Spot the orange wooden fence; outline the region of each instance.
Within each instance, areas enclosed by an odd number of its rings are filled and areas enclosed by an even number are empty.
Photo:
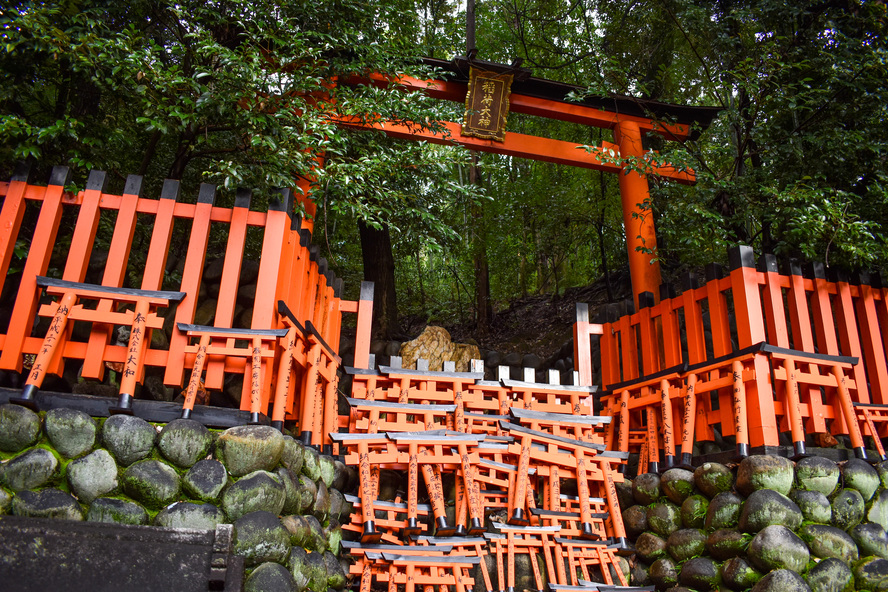
[[[162,368],[164,384],[181,387],[200,359],[193,382],[210,390],[223,388],[227,374],[245,375],[241,408],[252,412],[254,421],[273,408],[272,419],[279,427],[285,419],[298,421],[300,433],[313,444],[322,444],[321,425],[332,428],[336,416],[323,417],[325,403],[335,400],[339,339],[343,311],[369,313],[368,307],[340,299],[342,284],[310,244],[312,221],[294,213],[295,199],[312,215],[314,207],[309,200],[286,189],[271,191],[267,211],[250,210],[252,192],[240,188],[232,208],[215,206],[216,187],[203,183],[194,204],[179,201],[179,182],[165,180],[159,199],[142,196],[140,176],[128,176],[122,195],[105,193],[105,173],[92,170],[85,190],[74,193],[64,190],[70,176],[67,167],[54,167],[48,186],[28,183],[28,169],[20,168],[8,183],[0,183],[0,283],[7,280],[15,244],[29,246],[8,326],[0,326],[0,369],[22,371],[25,358],[42,355],[52,357],[29,375],[29,384],[19,401],[29,405],[45,371],[60,374],[68,363],[82,364],[80,376],[102,381],[107,364],[127,364],[124,374],[141,381],[146,367]],[[211,261],[208,245],[225,243],[218,254],[224,260],[212,326],[195,326],[195,313],[202,302],[201,281]],[[258,272],[250,315],[234,316],[248,235],[254,239],[261,235]],[[100,223],[113,219],[113,232],[99,282],[85,283]],[[169,271],[167,257],[175,230],[188,235],[181,271]],[[147,326],[136,325],[141,310],[134,311],[132,302],[145,301],[149,292],[165,295]],[[137,225],[152,228],[144,261],[132,247]],[[71,323],[64,324],[70,307],[72,320],[91,322],[88,339],[74,339]],[[154,347],[150,333],[166,323],[170,330],[169,346]],[[130,326],[130,344],[114,343],[114,325]],[[122,384],[117,412],[128,412],[133,392],[127,392]],[[59,225],[63,215],[77,217],[72,227]],[[29,210],[34,231],[26,231],[22,221]],[[40,315],[53,318],[49,330],[37,322]],[[195,401],[191,396],[182,415],[188,415]],[[143,330],[147,331],[133,351],[133,342]]]
[[[714,427],[724,436],[736,437],[738,457],[758,448],[778,446],[779,432],[789,431],[796,455],[805,454],[805,433],[849,434],[857,455],[866,457],[862,436],[884,431],[888,404],[888,374],[883,334],[888,334],[888,291],[877,278],[862,274],[853,279],[837,272],[828,279],[823,266],[815,263],[804,270],[792,261],[781,272],[773,255],[764,255],[756,265],[752,248],[740,247],[730,250],[730,270],[726,275],[718,265],[706,268],[706,281],[700,286],[692,275],[684,278],[682,294],[676,295],[666,286],[661,287],[660,302],[654,305],[653,294],[643,293],[638,312],[620,317],[610,314],[600,341],[604,413],[620,417],[608,435],[616,450],[643,451],[642,465],[656,470],[662,458],[668,467],[680,456],[682,464],[689,464],[694,442],[714,440]],[[881,444],[877,437],[873,443],[882,456]]]

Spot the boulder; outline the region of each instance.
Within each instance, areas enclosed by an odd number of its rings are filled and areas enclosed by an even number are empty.
[[[888,590],[888,560],[881,558],[867,557],[854,564],[852,571],[857,589],[858,590],[883,591]]]
[[[883,527],[881,528],[888,528],[888,491],[879,491],[874,497],[866,513],[866,519],[871,522],[877,523]]]
[[[731,589],[739,591],[743,590],[747,590],[762,578],[762,574],[748,563],[745,558],[739,556],[731,558],[724,562],[721,568],[721,577],[724,584]]]
[[[244,557],[246,566],[251,567],[268,561],[279,563],[285,562],[290,551],[290,536],[276,515],[265,511],[258,511],[248,513],[240,517],[234,522],[233,537],[233,547],[236,554]]]
[[[194,499],[214,504],[219,502],[223,490],[228,483],[228,475],[224,466],[221,462],[213,459],[206,459],[197,462],[186,472],[182,479],[182,485],[185,492]]]
[[[35,518],[47,518],[79,521],[83,521],[83,512],[81,506],[73,496],[61,490],[53,488],[49,488],[38,491],[22,491],[17,493],[13,499],[11,506],[12,514],[16,516]]]
[[[832,513],[832,508],[828,499],[821,491],[794,489],[790,493],[789,497],[798,506],[802,513],[804,520],[817,523],[827,524],[831,521]]]
[[[281,514],[286,498],[286,492],[278,477],[266,471],[256,471],[238,480],[224,491],[222,498],[222,506],[230,521],[234,521],[246,514],[258,511],[270,512],[276,516]]]
[[[695,590],[709,590],[718,588],[720,574],[718,565],[710,559],[706,557],[695,557],[683,563],[680,573],[680,580],[681,584]]]
[[[849,563],[858,559],[858,548],[853,538],[843,530],[832,526],[817,524],[807,524],[798,530],[798,534],[807,545],[812,555],[819,558],[838,558]]]
[[[743,532],[757,532],[768,526],[777,524],[785,526],[794,531],[802,523],[803,517],[802,513],[798,506],[787,497],[769,489],[761,489],[753,492],[747,499],[742,509],[738,525]]]
[[[832,517],[831,521],[833,525],[845,530],[852,528],[862,521],[865,510],[865,504],[862,495],[856,489],[843,489],[832,499]]]
[[[797,489],[818,492],[826,496],[831,495],[837,486],[840,474],[840,470],[837,464],[831,460],[817,456],[800,459],[796,465],[795,476]]]
[[[213,436],[204,425],[196,421],[188,419],[177,419],[165,425],[159,436],[157,445],[162,455],[175,465],[181,468],[189,468],[202,459],[206,457],[213,442]]]
[[[660,486],[661,480],[659,475],[655,473],[646,473],[637,476],[632,482],[632,493],[637,504],[647,506],[657,501],[661,496],[661,491]]]
[[[706,546],[707,536],[702,530],[696,529],[681,529],[672,533],[667,540],[667,550],[672,557],[676,562],[681,563],[704,553]]]
[[[299,592],[295,580],[290,572],[282,564],[271,562],[265,562],[258,566],[246,579],[244,583],[244,592]]]
[[[291,550],[289,558],[287,562],[287,567],[288,571],[294,580],[296,591],[301,592],[307,588],[309,580],[308,571],[308,554],[305,549],[298,545],[294,544]]]
[[[786,569],[779,569],[765,575],[752,589],[752,592],[811,592],[810,588],[802,577],[794,571]]]
[[[647,511],[647,519],[650,529],[657,534],[663,537],[667,537],[675,531],[681,528],[681,523],[680,508],[668,501],[660,501],[651,505]]]
[[[650,579],[652,580],[658,589],[662,590],[671,587],[678,583],[679,571],[676,565],[672,559],[667,557],[663,557],[655,561],[651,566],[649,572]]]
[[[787,459],[781,457],[760,455],[745,457],[738,467],[736,486],[737,490],[744,495],[748,496],[757,490],[766,489],[774,490],[786,496],[791,490],[794,478],[794,470],[793,463]]]
[[[860,555],[864,557],[869,556],[875,556],[888,559],[888,534],[882,526],[876,523],[869,522],[867,523],[862,523],[850,529],[849,534],[856,544]]]
[[[73,493],[82,501],[87,504],[91,504],[96,498],[114,492],[118,486],[118,468],[111,454],[106,449],[98,449],[83,457],[69,463],[66,470],[67,479]]]
[[[710,502],[708,506],[705,522],[705,528],[711,530],[736,527],[738,523],[743,503],[743,498],[732,492],[723,492],[716,495]]]
[[[403,368],[414,368],[418,359],[424,359],[429,361],[429,369],[433,371],[441,371],[444,361],[454,361],[457,372],[469,372],[471,359],[480,359],[480,351],[477,345],[458,344],[451,341],[451,337],[448,331],[441,327],[433,326],[427,326],[416,339],[401,344],[399,353],[402,359]],[[517,364],[521,363],[522,357],[518,356]]]
[[[810,552],[802,539],[783,525],[773,525],[763,529],[753,538],[748,548],[747,554],[751,564],[765,573],[772,570],[789,569],[798,572],[804,571],[810,557]]]
[[[215,530],[216,526],[226,522],[224,513],[217,507],[211,504],[197,504],[189,502],[176,502],[159,511],[154,520],[154,525],[162,527],[184,529]]]
[[[323,554],[327,575],[327,587],[336,590],[340,590],[345,587],[347,581],[347,577],[335,555],[329,551],[325,551]],[[516,558],[516,572],[521,571],[518,569],[519,557],[529,557],[526,555],[522,555]],[[516,579],[516,584],[520,583]]]
[[[320,455],[318,451],[312,448],[305,448],[303,459],[303,464],[302,471],[307,477],[316,482],[320,480],[321,476]]]
[[[124,471],[121,480],[122,488],[127,495],[150,509],[160,509],[176,500],[180,491],[180,479],[174,468],[169,465],[157,460],[142,460],[131,465]]]
[[[851,570],[845,562],[836,558],[831,558],[821,561],[811,568],[807,574],[807,582],[813,592],[844,592],[852,582],[853,576]]]
[[[18,405],[8,403],[0,405],[0,450],[13,453],[19,452],[36,443],[40,433],[40,419],[38,415],[28,408]]]
[[[298,514],[302,512],[301,498],[298,481],[290,470],[285,467],[278,467],[274,472],[281,484],[283,485],[285,493],[285,501],[282,510],[282,514]]]
[[[751,539],[749,535],[734,529],[720,529],[711,533],[706,540],[706,550],[712,557],[718,560],[724,560],[744,554]]]
[[[157,433],[154,427],[146,421],[137,417],[123,414],[113,415],[104,421],[102,428],[102,436],[103,444],[111,453],[120,465],[127,466],[146,458],[150,454],[155,443]]]
[[[649,564],[666,555],[667,541],[653,533],[649,532],[643,532],[637,539],[635,543],[636,554],[641,560]]]
[[[323,480],[317,482],[317,491],[311,509],[312,514],[321,522],[325,521],[328,517],[330,505],[330,500],[327,486]]]
[[[132,525],[146,525],[149,519],[147,511],[140,505],[131,501],[113,498],[97,498],[90,505],[87,514],[87,520],[93,522],[99,522]]]
[[[281,464],[293,473],[293,475],[299,475],[302,469],[304,459],[305,447],[302,443],[289,436],[284,436],[284,444],[280,460]]]
[[[324,484],[328,488],[332,486],[335,476],[335,465],[332,457],[325,455],[320,455],[318,461],[319,461],[320,479]]]
[[[734,484],[734,478],[732,472],[724,465],[712,462],[708,462],[695,469],[694,474],[694,481],[697,488],[706,496],[711,499],[720,493],[730,491]]]
[[[42,448],[33,448],[18,455],[6,463],[0,466],[0,484],[15,492],[30,489],[35,489],[46,485],[55,475],[59,465],[58,461],[50,451]]]
[[[280,432],[270,426],[256,425],[245,425],[229,428],[217,438],[215,455],[225,466],[230,474],[235,477],[240,477],[260,470],[272,471],[280,462],[284,447],[284,438]]]
[[[298,499],[298,505],[301,509],[299,513],[310,511],[315,501],[317,494],[318,484],[310,479],[309,477],[303,474],[297,478],[298,487],[297,491]]]
[[[879,487],[881,483],[878,472],[870,464],[863,460],[859,459],[852,459],[845,462],[842,467],[842,476],[845,489],[854,489],[861,493],[865,502],[871,499],[873,495]]]
[[[95,444],[98,431],[97,422],[87,414],[81,411],[67,408],[57,408],[47,411],[44,421],[44,428],[49,441],[58,453],[67,458],[77,458],[91,451]]]
[[[622,512],[622,517],[625,529],[630,538],[634,539],[648,529],[647,516],[647,509],[640,505],[633,505]]]
[[[686,528],[704,528],[709,504],[709,500],[704,495],[692,495],[682,503],[680,512],[683,526]]]
[[[694,473],[684,469],[678,468],[674,468],[666,471],[662,476],[660,480],[660,489],[667,498],[675,504],[680,505],[693,494],[694,488]]]
[[[308,589],[314,592],[326,592],[327,588],[327,574],[326,563],[322,552],[313,552],[306,555],[306,560],[305,573],[308,578]]]

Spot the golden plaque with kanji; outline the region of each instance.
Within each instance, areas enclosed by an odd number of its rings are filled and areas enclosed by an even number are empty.
[[[473,67],[470,71],[470,77],[466,99],[466,110],[461,132],[465,136],[472,136],[485,139],[504,141],[507,118],[509,110],[509,100],[513,78],[513,74],[501,74],[480,70]]]

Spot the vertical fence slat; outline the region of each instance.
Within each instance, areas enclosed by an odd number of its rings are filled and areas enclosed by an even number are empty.
[[[15,304],[14,304],[3,352],[0,356],[0,369],[20,370],[22,366],[21,354],[25,338],[29,336],[36,315],[38,302],[38,287],[35,280],[38,275],[46,275],[55,241],[62,213],[62,200],[65,186],[69,180],[71,170],[67,167],[54,167],[44,197],[24,269]],[[22,210],[24,204],[19,204]]]
[[[886,365],[885,353],[873,291],[867,275],[861,274],[861,281],[858,288],[859,296],[856,302],[856,308],[863,352],[867,370],[867,374],[873,394],[873,403],[888,404],[888,369]]]
[[[178,180],[166,179],[163,185],[155,217],[141,285],[142,290],[161,290],[162,288],[174,221],[175,206],[179,196],[180,184]]]
[[[274,314],[277,297],[276,291],[278,274],[280,270],[281,250],[286,243],[287,234],[291,225],[290,212],[292,208],[292,192],[288,190],[280,190],[277,199],[270,200],[264,233],[257,287],[251,324],[251,328],[258,329],[268,329],[274,326]]]
[[[764,254],[760,259],[760,265],[763,270],[765,284],[763,290],[763,299],[767,332],[767,339],[769,343],[788,349],[790,345],[782,289],[782,277],[779,273],[776,257],[770,254]]]
[[[17,167],[14,175],[11,179],[0,212],[0,293],[3,288],[20,229],[26,207],[25,194],[30,168],[26,163],[20,163]]]
[[[189,324],[193,322],[208,244],[212,210],[216,195],[216,186],[202,183],[194,213],[180,289],[187,294],[177,307],[175,322]],[[169,356],[164,377],[164,384],[178,386],[182,385],[185,362],[185,348],[188,343],[187,335],[175,327],[170,339]]]
[[[102,286],[122,288],[137,220],[137,209],[142,182],[142,176],[130,175],[127,180],[116,219],[102,281]],[[105,349],[112,335],[113,325],[94,322],[87,347],[81,375],[86,378],[102,379],[104,373]],[[103,312],[110,312],[115,304],[112,300],[100,300],[96,309]]]
[[[683,292],[680,297],[683,305],[687,340],[688,360],[689,364],[703,363],[706,359],[706,350],[702,312],[698,299],[697,279],[691,274],[687,274],[683,280]]]
[[[851,373],[856,383],[857,402],[869,403],[870,399],[862,352],[855,314],[854,300],[852,294],[849,277],[838,271],[833,279],[836,286],[837,292],[834,304],[839,340],[844,355],[859,358],[858,363],[853,368]],[[843,434],[848,432],[841,414],[837,414],[837,419],[844,427]]]
[[[68,281],[83,282],[87,273],[89,262],[97,231],[101,212],[100,208],[101,196],[104,191],[106,180],[106,172],[93,170],[90,173],[79,210],[62,279]]]

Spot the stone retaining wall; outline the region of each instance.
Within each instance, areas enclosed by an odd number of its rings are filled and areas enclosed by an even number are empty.
[[[321,592],[344,589],[348,565],[340,562],[341,520],[347,520],[352,508],[341,493],[355,487],[354,471],[332,457],[324,456],[268,426],[239,426],[218,433],[192,420],[177,420],[161,426],[124,414],[96,420],[83,412],[63,408],[37,414],[21,406],[0,404],[0,513],[19,516],[210,530],[223,523],[234,524],[234,550],[252,570],[245,583],[246,591],[278,589]]]
[[[626,530],[636,545],[636,554],[630,559],[632,585],[651,585],[673,592],[723,590],[763,592],[840,592],[853,590],[888,591],[888,462],[873,467],[861,459],[838,464],[822,457],[808,457],[795,463],[780,457],[757,456],[744,459],[734,470],[717,463],[706,463],[693,472],[674,468],[661,475],[643,474],[621,485],[618,491]]]

